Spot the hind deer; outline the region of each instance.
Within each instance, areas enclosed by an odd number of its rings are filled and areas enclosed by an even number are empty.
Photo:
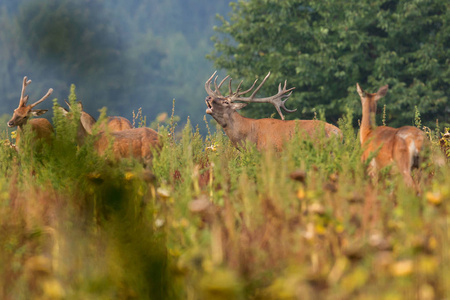
[[[256,84],[257,78],[249,89],[242,91],[240,89],[242,80],[234,93],[231,86],[232,79],[229,80],[229,96],[223,96],[219,90],[229,76],[227,76],[217,85],[217,76],[214,81],[215,90],[211,90],[211,83],[216,73],[215,73],[205,82],[205,89],[208,95],[205,100],[207,106],[206,113],[211,115],[221,126],[232,143],[236,148],[240,148],[248,142],[255,144],[258,150],[265,149],[273,147],[277,150],[282,150],[283,143],[292,138],[298,129],[313,139],[319,135],[322,129],[326,137],[336,136],[341,137],[342,135],[340,129],[335,126],[325,122],[317,120],[293,120],[285,121],[282,113],[281,108],[289,113],[297,111],[287,109],[285,104],[292,92],[293,88],[286,89],[286,80],[283,87],[279,83],[278,93],[270,97],[262,98],[255,98],[256,94],[270,76],[270,71],[266,76],[261,83],[252,93],[248,98],[242,96],[252,91]],[[260,119],[254,119],[243,117],[236,111],[243,108],[249,103],[270,103],[274,105],[282,120],[268,118]]]
[[[373,176],[377,170],[392,164],[396,165],[397,169],[403,176],[405,183],[409,186],[415,186],[411,173],[412,169],[419,167],[421,154],[425,147],[428,141],[425,133],[421,130],[412,126],[404,126],[399,128],[395,128],[384,126],[377,127],[375,121],[376,110],[379,99],[385,96],[388,90],[388,85],[383,86],[375,93],[368,93],[363,90],[358,83],[356,85],[357,91],[361,99],[362,107],[362,118],[360,128],[360,140],[363,147],[362,161],[366,161],[370,156],[376,154],[369,164],[369,174]]]
[[[112,131],[118,127],[110,128],[109,122],[107,125],[108,128],[105,132],[105,127],[99,127],[100,132],[93,134],[92,127],[95,123],[95,119],[81,110],[80,118],[78,127],[77,138],[78,144],[83,144],[87,135],[94,135],[96,138],[94,144],[96,152],[101,156],[105,155],[110,146],[112,147],[112,152],[115,158],[117,159],[133,157],[146,164],[150,163],[152,156],[152,149],[160,147],[159,134],[151,128],[144,127],[138,128],[132,128],[119,131]],[[68,111],[60,106],[60,109],[64,116],[70,117]],[[117,119],[122,117],[114,117]],[[124,118],[124,120],[129,121]]]
[[[122,131],[123,130],[132,129],[133,127],[130,121],[124,117],[116,116],[108,116],[106,122],[106,128],[104,124],[100,124],[98,131],[104,131],[108,130],[110,132]],[[92,130],[94,126],[97,122],[94,117],[84,111],[83,108],[82,102],[78,102],[76,103],[81,114],[80,120],[86,130],[90,134],[92,134]],[[72,109],[69,102],[65,101],[66,105],[71,109]]]
[[[19,149],[20,140],[24,132],[24,126],[28,123],[30,128],[35,135],[34,140],[43,140],[46,142],[50,142],[53,137],[53,127],[47,119],[43,118],[38,118],[27,120],[32,116],[38,116],[43,114],[49,110],[41,109],[32,109],[37,105],[45,100],[52,94],[53,90],[50,88],[46,94],[39,100],[27,106],[29,96],[25,94],[26,87],[32,82],[25,76],[23,79],[22,90],[19,105],[14,111],[12,118],[7,122],[8,128],[17,127],[16,144],[16,148]]]

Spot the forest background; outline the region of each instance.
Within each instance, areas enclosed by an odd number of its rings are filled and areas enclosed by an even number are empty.
[[[203,82],[217,69],[221,70],[221,75],[230,74],[236,81],[244,79],[246,85],[271,71],[271,78],[260,94],[273,94],[278,83],[285,80],[296,89],[287,106],[299,110],[286,118],[310,119],[322,111],[329,122],[334,123],[350,108],[360,116],[360,103],[355,91],[355,83],[359,82],[367,91],[375,92],[381,85],[390,84],[388,96],[379,103],[380,111],[386,104],[385,113],[380,115],[389,126],[413,125],[416,111],[420,112],[423,124],[433,128],[439,119],[441,129],[449,124],[450,60],[449,2],[438,0],[393,1],[258,1],[231,1],[155,0],[144,1],[64,0],[5,0],[0,3],[0,92],[3,100],[0,107],[1,129],[17,104],[22,78],[26,75],[34,82],[30,89],[31,99],[37,98],[51,86],[55,91],[52,97],[62,100],[68,96],[70,84],[76,84],[78,96],[87,111],[97,118],[99,109],[106,106],[110,115],[121,115],[129,118],[140,108],[148,120],[154,120],[159,114],[170,113],[175,98],[175,114],[181,117],[182,124],[190,117],[192,124],[202,124],[205,113]],[[244,115],[254,117],[277,117],[271,105],[256,105],[243,110]],[[51,102],[40,104],[40,108],[51,108]]]

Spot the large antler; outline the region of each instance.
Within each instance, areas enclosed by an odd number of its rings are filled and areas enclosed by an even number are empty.
[[[231,84],[232,80],[230,77],[229,84],[229,96],[226,97],[232,102],[236,101],[258,103],[270,103],[274,105],[282,120],[284,120],[284,116],[281,111],[281,107],[282,109],[289,113],[295,112],[297,109],[289,110],[291,109],[286,108],[285,103],[288,99],[295,87],[286,90],[287,82],[286,80],[283,87],[280,82],[277,94],[270,97],[260,98],[255,98],[255,96],[264,84],[269,77],[270,77],[271,73],[269,72],[258,87],[253,91],[250,97],[242,97],[242,96],[252,91],[256,84],[258,80],[257,78],[253,84],[250,88],[246,90],[241,92],[240,89],[243,81],[240,82],[235,92],[232,91],[232,87]],[[208,94],[213,97],[224,97],[219,90],[222,85],[229,76],[226,76],[217,86],[217,75],[214,81],[215,88],[214,92],[211,88],[211,82],[212,78],[216,75],[217,70],[208,80],[205,84],[205,89]]]

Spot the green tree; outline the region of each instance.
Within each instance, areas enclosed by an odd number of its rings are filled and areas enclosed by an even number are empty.
[[[209,38],[213,33],[213,24],[220,22],[214,17],[217,12],[225,13],[228,9],[228,1],[186,0],[111,1],[97,0],[2,0],[0,6],[0,41],[0,92],[5,103],[0,108],[0,113],[10,113],[17,105],[22,77],[28,75],[33,81],[29,96],[52,87],[55,91],[52,96],[62,100],[67,94],[71,83],[77,84],[79,97],[83,102],[86,111],[97,117],[99,108],[107,106],[109,115],[117,114],[130,118],[133,112],[141,108],[147,119],[152,120],[161,112],[171,112],[172,100],[176,98],[176,113],[185,121],[189,115],[194,124],[203,123],[205,91],[202,87],[212,69],[212,63],[204,59],[213,48]],[[50,108],[50,103],[42,103],[42,108]]]
[[[112,113],[122,112],[129,108],[131,98],[138,100],[136,93],[143,87],[159,78],[160,61],[164,56],[161,50],[154,46],[154,39],[151,34],[138,32],[127,34],[130,19],[120,18],[120,12],[106,5],[101,0],[87,1],[62,0],[38,1],[26,1],[21,7],[17,19],[22,48],[25,55],[28,59],[30,69],[55,74],[60,77],[64,86],[75,83],[80,87],[80,93],[87,109],[94,107],[98,109],[104,106],[112,107]],[[117,19],[124,20],[120,23],[113,21]]]
[[[208,58],[213,59],[217,67],[226,69],[232,76],[252,81],[257,76],[264,76],[270,69],[273,77],[263,91],[268,94],[276,91],[274,85],[287,79],[289,86],[297,87],[287,106],[299,108],[302,114],[290,114],[290,118],[311,118],[312,108],[325,110],[327,119],[335,123],[347,107],[355,108],[355,112],[360,112],[360,103],[356,93],[355,85],[357,81],[368,91],[375,91],[384,84],[389,84],[390,89],[384,102],[380,102],[380,106],[387,105],[386,123],[391,126],[412,125],[414,121],[414,106],[418,107],[425,125],[430,125],[438,119],[442,122],[448,122],[449,106],[447,97],[450,93],[450,5],[448,1],[436,0],[390,1],[383,0],[367,1],[347,1],[251,0],[232,3],[233,10],[229,21],[222,17],[222,24],[214,37],[215,49]],[[267,116],[274,111],[270,106],[253,105],[247,112],[250,116],[258,117]]]

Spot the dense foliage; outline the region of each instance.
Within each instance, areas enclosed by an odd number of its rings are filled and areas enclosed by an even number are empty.
[[[9,114],[17,107],[22,77],[27,76],[34,81],[30,89],[31,97],[51,87],[55,90],[54,96],[62,100],[68,92],[70,84],[79,85],[79,95],[87,112],[98,118],[98,110],[105,106],[109,109],[108,115],[121,115],[129,118],[141,107],[145,115],[153,119],[160,113],[170,112],[173,98],[177,101],[183,121],[189,116],[197,123],[201,123],[204,112],[204,91],[202,87],[212,69],[212,64],[205,59],[205,55],[212,49],[211,37],[217,11],[224,14],[229,10],[228,1],[195,1],[177,0],[167,1],[157,0],[147,1],[57,0],[44,1],[34,0],[8,0],[0,2],[0,93],[2,97],[0,115]],[[41,108],[49,108],[49,104],[43,103]]]
[[[450,90],[450,5],[448,1],[437,0],[391,1],[382,0],[372,1],[301,1],[251,0],[232,3],[233,10],[230,20],[223,18],[215,37],[215,51],[210,55],[217,67],[226,69],[232,76],[250,81],[257,76],[264,76],[269,70],[273,72],[272,86],[266,86],[264,91],[268,94],[275,91],[274,85],[287,79],[289,85],[297,87],[287,107],[298,107],[301,113],[292,114],[290,118],[311,118],[314,109],[324,109],[328,119],[335,123],[347,107],[359,108],[360,104],[355,92],[356,82],[372,93],[383,85],[390,84],[388,95],[380,107],[386,104],[386,121],[389,126],[412,125],[414,118],[414,107],[418,107],[424,123],[430,126],[438,120],[448,125],[450,109],[448,98]],[[247,115],[261,117],[270,115],[274,108],[252,106]]]

